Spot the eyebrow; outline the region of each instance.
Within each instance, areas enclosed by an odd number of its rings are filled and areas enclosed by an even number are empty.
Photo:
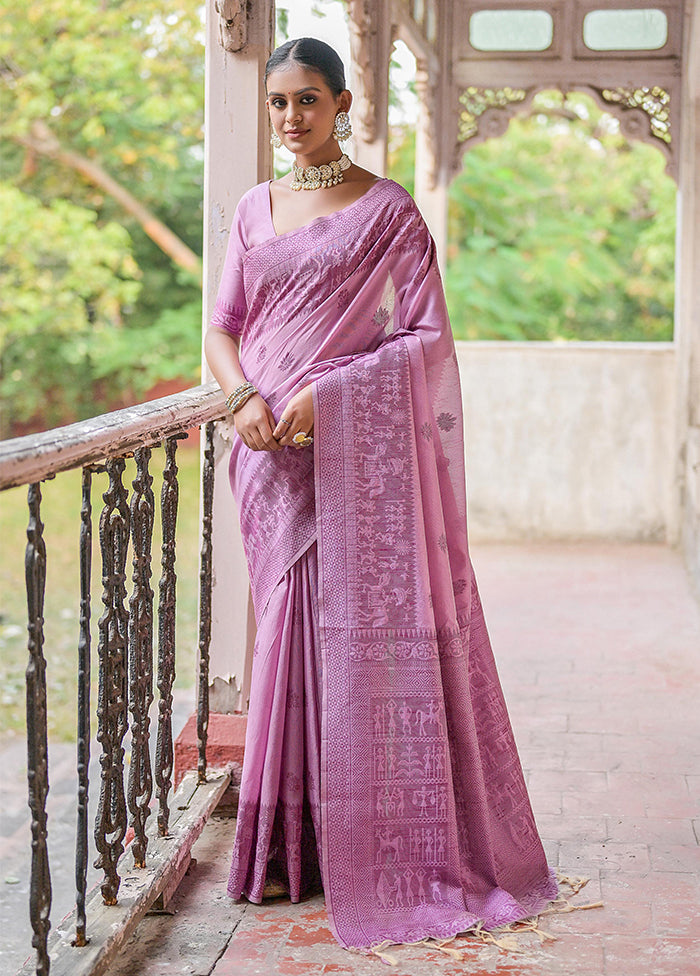
[[[295,95],[299,95],[305,92],[310,91],[315,91],[319,92],[322,90],[312,86],[308,86],[310,87],[303,88],[293,93]],[[277,97],[284,97],[284,93],[274,92],[269,92],[268,97],[276,96]]]

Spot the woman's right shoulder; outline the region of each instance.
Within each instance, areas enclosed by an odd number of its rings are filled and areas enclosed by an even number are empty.
[[[266,227],[269,213],[269,180],[255,185],[243,193],[236,205],[232,221],[232,230],[236,230],[241,239],[245,241],[248,248],[250,241],[255,241],[259,235],[259,228]]]
[[[266,180],[253,186],[243,193],[238,202],[237,209],[245,209],[259,206],[263,203],[267,203],[270,181]]]

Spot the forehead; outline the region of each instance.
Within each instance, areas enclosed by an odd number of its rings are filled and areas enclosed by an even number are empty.
[[[322,75],[317,70],[292,62],[275,70],[268,75],[267,82],[267,90],[268,94],[272,92],[289,96],[303,88],[313,87],[322,91],[330,91]]]

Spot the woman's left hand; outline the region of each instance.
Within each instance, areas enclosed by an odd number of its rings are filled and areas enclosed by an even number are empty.
[[[300,444],[294,443],[293,439],[295,435],[302,432],[308,436],[313,433],[314,417],[312,390],[312,386],[308,385],[293,396],[284,408],[283,414],[274,430],[273,435],[282,446],[291,446],[295,448],[301,448]]]

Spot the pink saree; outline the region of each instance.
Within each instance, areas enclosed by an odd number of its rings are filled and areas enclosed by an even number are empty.
[[[467,545],[463,431],[458,366],[432,239],[409,193],[389,179],[379,179],[358,202],[302,228],[276,237],[271,223],[268,183],[253,188],[238,205],[212,325],[242,336],[241,365],[278,417],[295,391],[313,383],[315,423],[313,448],[253,453],[235,438],[229,472],[239,510],[258,626],[239,813],[228,891],[232,897],[260,901],[266,877],[283,881],[293,901],[322,884],[332,929],[341,945],[366,950],[383,942],[402,943],[465,932],[481,921],[487,929],[538,913],[558,892],[537,832],[488,638]]]

